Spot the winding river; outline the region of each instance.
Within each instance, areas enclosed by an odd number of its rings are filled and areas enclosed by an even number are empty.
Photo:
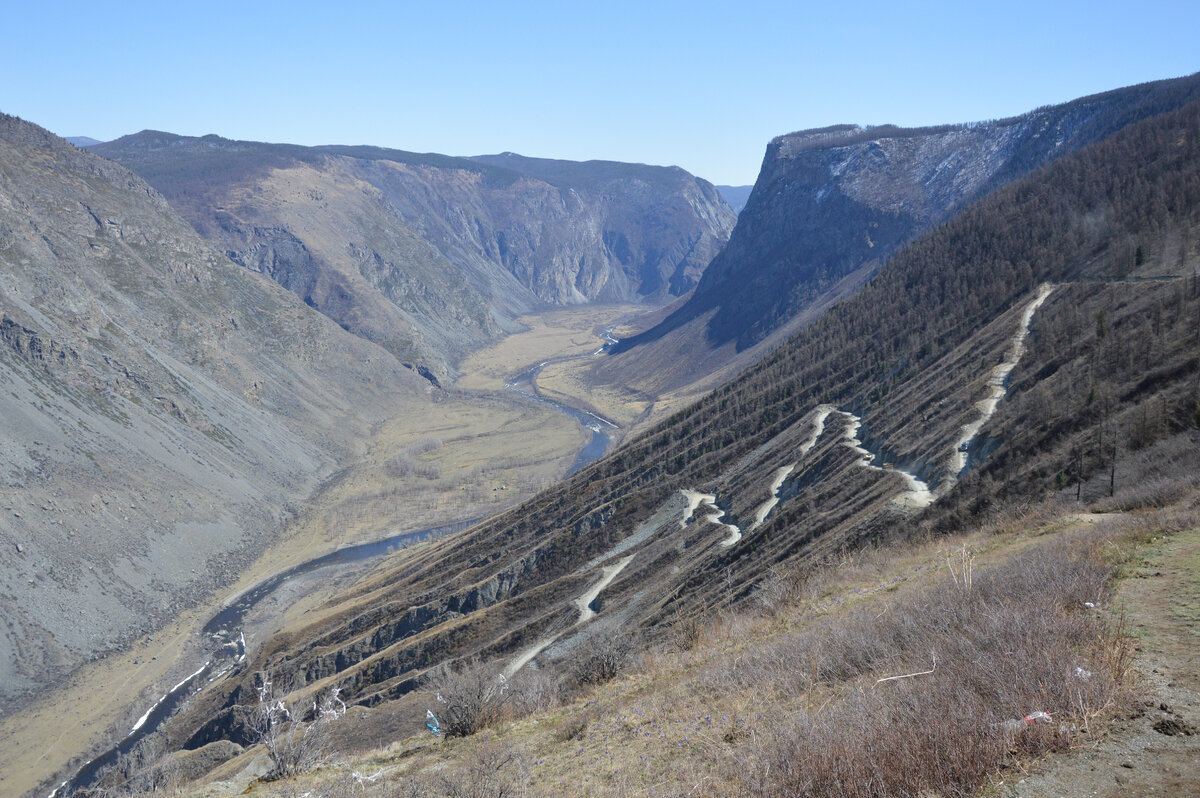
[[[506,383],[507,388],[531,400],[552,408],[574,419],[591,433],[590,439],[563,476],[569,476],[603,456],[612,442],[612,432],[620,428],[616,423],[600,415],[547,398],[537,391],[536,377],[546,365],[605,355],[619,341],[612,334],[613,326],[601,332],[605,344],[589,354],[564,357],[541,361]]]
[[[543,361],[529,369],[516,378],[505,384],[507,388],[531,400],[554,409],[574,419],[591,433],[590,439],[563,476],[570,476],[587,465],[603,456],[611,443],[611,431],[620,429],[615,423],[599,415],[583,410],[578,409],[543,396],[536,391],[536,378],[541,369],[551,361]]]
[[[142,740],[156,731],[190,698],[203,687],[223,677],[246,658],[246,648],[242,625],[251,610],[289,581],[321,569],[353,566],[424,541],[463,530],[482,519],[474,519],[397,535],[381,540],[346,547],[302,563],[275,574],[242,593],[212,617],[200,631],[210,642],[211,655],[197,670],[177,684],[150,707],[116,745],[88,762],[50,793],[48,798],[57,798],[94,785],[101,774]],[[536,376],[549,361],[542,361],[507,383],[507,387],[531,400],[569,416],[591,432],[591,437],[565,474],[570,475],[603,456],[612,441],[612,431],[620,429],[615,423],[599,415],[541,396],[536,390]],[[559,359],[554,362],[604,355],[617,341],[608,328],[602,334],[605,343],[591,354]]]
[[[405,548],[413,544],[463,530],[481,519],[472,520],[396,535],[382,540],[349,546],[299,564],[269,577],[241,594],[212,617],[200,631],[209,640],[212,652],[205,663],[165,694],[144,713],[120,742],[86,764],[48,795],[53,798],[60,794],[67,795],[93,785],[104,770],[130,751],[143,739],[153,733],[202,687],[223,677],[247,656],[242,624],[250,611],[289,580],[323,569],[331,569],[363,563],[376,557]]]

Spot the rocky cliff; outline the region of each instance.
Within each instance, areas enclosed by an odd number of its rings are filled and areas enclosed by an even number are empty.
[[[349,330],[388,349],[403,360],[422,362],[444,376],[459,355],[500,332],[512,317],[538,306],[598,302],[661,302],[688,292],[729,236],[735,218],[713,187],[678,168],[604,162],[578,163],[526,158],[509,153],[465,159],[368,147],[305,147],[231,141],[212,136],[189,138],[147,131],[92,148],[138,172],[159,190],[200,233],[241,265],[268,275]]]
[[[154,189],[128,170],[13,117],[0,116],[0,537],[5,555],[0,560],[0,694],[6,697],[52,683],[83,661],[153,629],[198,597],[227,582],[270,540],[282,521],[324,476],[351,456],[372,428],[408,402],[426,402],[428,385],[383,350],[347,333],[271,281],[237,266],[203,241]]]
[[[777,571],[831,559],[887,536],[929,536],[1008,500],[1018,506],[1077,480],[1086,499],[1106,495],[1114,462],[1125,486],[1197,463],[1196,313],[1200,311],[1200,250],[1200,102],[1121,132],[993,195],[900,252],[861,293],[809,326],[743,375],[527,503],[414,555],[400,554],[353,590],[327,603],[325,616],[274,640],[225,684],[201,698],[170,732],[190,748],[236,732],[237,704],[252,702],[255,671],[283,674],[295,684],[339,685],[346,700],[368,706],[403,699],[437,661],[478,656],[511,671],[532,660],[570,662],[573,647],[600,629],[666,636],[690,614],[740,604],[769,589]],[[425,716],[415,701],[379,715],[402,719],[388,733],[413,734]]]
[[[1176,108],[1200,96],[1200,75],[1120,89],[998,121],[917,129],[840,125],[779,136],[769,144],[758,179],[726,248],[707,269],[692,298],[657,326],[617,347],[615,354],[670,336],[677,340],[668,347],[677,361],[681,342],[691,341],[691,360],[720,347],[745,350],[830,300],[853,293],[902,244],[947,219],[970,202],[1043,165],[1101,139],[1135,121]],[[710,358],[710,368],[723,360]]]

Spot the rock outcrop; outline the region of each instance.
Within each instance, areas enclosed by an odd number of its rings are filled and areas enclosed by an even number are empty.
[[[1005,498],[1019,505],[1054,489],[1086,448],[1088,459],[1076,476],[1084,496],[1107,496],[1112,462],[1122,461],[1130,481],[1197,461],[1194,323],[1200,304],[1195,233],[1200,221],[1200,108],[1200,102],[1130,127],[978,202],[898,254],[862,292],[804,329],[740,376],[533,499],[412,556],[400,555],[324,607],[325,614],[278,637],[178,719],[177,738],[200,746],[229,731],[256,671],[282,672],[296,684],[338,684],[346,701],[371,706],[405,697],[438,662],[462,658],[519,662],[569,660],[571,646],[601,628],[665,636],[687,615],[743,604],[783,569],[802,569],[889,536],[914,537],[954,530]],[[993,391],[996,368],[1015,357],[1003,395],[959,459],[964,435]],[[1181,458],[1164,466],[1132,453],[1157,444]],[[1120,454],[1102,455],[1092,442],[1103,429]],[[423,716],[414,701],[406,706],[413,729]],[[929,491],[950,475],[954,484]]]
[[[669,337],[672,341],[658,345],[678,364],[702,359],[711,351],[725,347],[726,355],[706,360],[710,369],[794,322],[806,322],[809,311],[854,293],[900,246],[947,219],[974,200],[1043,165],[1101,139],[1135,121],[1179,107],[1200,96],[1200,75],[1124,88],[1002,120],[919,129],[841,125],[782,135],[769,143],[760,174],[728,244],[706,271],[691,298],[659,325],[615,347],[613,355]],[[692,356],[679,357],[681,347]],[[605,368],[618,372],[620,363]]]
[[[403,360],[420,363],[445,377],[459,356],[511,326],[511,318],[539,306],[602,302],[664,302],[690,291],[727,239],[736,218],[711,185],[677,168],[595,161],[582,163],[527,158],[509,153],[466,159],[366,147],[305,147],[177,136],[147,131],[91,148],[133,169],[155,186],[203,236],[241,265],[272,277],[348,330],[388,349]]]

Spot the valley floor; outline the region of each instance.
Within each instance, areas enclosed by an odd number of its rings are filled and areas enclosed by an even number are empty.
[[[459,365],[463,374],[455,384],[457,388],[468,390],[501,390],[516,376],[539,364],[535,387],[539,396],[614,419],[626,434],[635,425],[662,414],[653,412],[660,397],[594,381],[588,371],[600,355],[606,332],[612,330],[619,336],[636,327],[638,319],[653,311],[638,305],[594,305],[555,310],[518,319],[527,328],[469,356]]]
[[[632,305],[563,310],[523,319],[528,329],[466,359],[459,383],[432,402],[397,407],[397,418],[377,429],[358,459],[328,479],[299,511],[283,533],[235,583],[126,650],[99,659],[73,674],[70,682],[0,716],[0,738],[16,742],[0,747],[0,795],[25,795],[54,775],[62,779],[67,761],[74,768],[122,737],[152,703],[205,659],[210,642],[196,632],[208,619],[236,596],[276,573],[343,547],[416,530],[485,517],[525,500],[563,475],[588,437],[574,419],[505,390],[506,381],[538,361],[591,355],[602,343],[601,330],[646,310]],[[318,573],[289,583],[246,618],[245,638],[251,648],[303,616],[310,621],[323,601],[363,572],[359,567]],[[591,407],[586,395],[566,398],[574,406]]]

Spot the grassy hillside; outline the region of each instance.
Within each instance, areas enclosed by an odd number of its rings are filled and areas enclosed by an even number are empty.
[[[1065,770],[1074,779],[1059,789],[1093,789],[1136,776],[1146,787],[1194,788],[1200,776],[1184,764],[1194,746],[1185,735],[1171,736],[1182,697],[1196,694],[1200,684],[1184,671],[1179,646],[1187,646],[1186,618],[1159,600],[1142,602],[1141,580],[1163,574],[1165,552],[1181,566],[1168,575],[1177,596],[1200,596],[1196,554],[1200,525],[1194,484],[1182,490],[1175,506],[1083,515],[1056,503],[999,517],[955,536],[859,551],[820,567],[777,571],[754,605],[723,612],[649,646],[635,631],[593,642],[572,667],[522,671],[499,690],[496,667],[479,666],[437,674],[409,701],[387,708],[354,707],[308,726],[307,758],[297,772],[279,780],[270,771],[290,750],[219,746],[159,759],[124,785],[124,790],[174,790],[181,795],[221,794],[350,796],[657,795],[876,796],[921,794],[972,795],[994,788],[1031,796],[1019,783],[1035,759],[1051,775]],[[380,739],[381,715],[398,712],[422,720],[430,708],[447,731],[455,718],[475,718],[469,733],[437,739],[426,731]],[[1142,740],[1152,745],[1130,774],[1128,759],[1083,762],[1077,752]],[[1146,681],[1155,665],[1179,669],[1174,689]],[[1129,637],[1132,624],[1157,630],[1155,637]]]
[[[902,251],[854,298],[840,305],[739,378],[536,499],[442,543],[403,555],[324,608],[322,617],[270,642],[241,672],[198,700],[167,732],[171,743],[196,750],[219,739],[250,742],[244,720],[257,672],[267,670],[302,694],[337,686],[344,701],[374,710],[370,734],[410,735],[418,724],[413,702],[427,673],[440,662],[477,657],[513,668],[575,662],[593,639],[634,629],[657,642],[675,639],[718,610],[739,611],[770,596],[776,575],[839,561],[860,548],[957,530],[996,511],[1059,496],[1138,504],[1159,479],[1198,466],[1197,318],[1200,313],[1200,251],[1200,103],[1147,120],[1000,190]],[[978,419],[998,366],[1011,358],[995,411],[962,447],[960,429]]]
[[[505,392],[432,391],[430,384],[384,350],[342,329],[273,281],[235,264],[203,240],[153,188],[127,169],[15,118],[0,115],[0,489],[0,542],[9,554],[0,567],[0,691],[5,703],[0,732],[0,795],[18,795],[122,739],[148,706],[229,643],[263,634],[337,582],[339,568],[287,590],[282,613],[260,606],[228,640],[197,631],[230,600],[263,580],[339,548],[495,512],[551,483],[571,465],[586,437],[573,419]]]

